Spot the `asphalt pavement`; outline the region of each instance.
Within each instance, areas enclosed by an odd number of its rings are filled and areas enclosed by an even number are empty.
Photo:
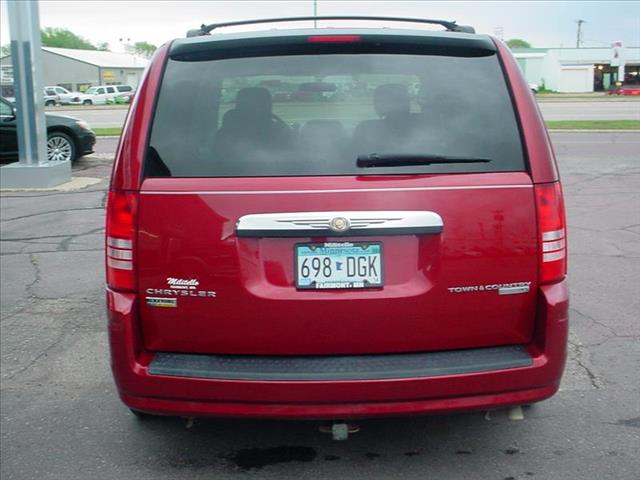
[[[545,120],[640,120],[640,102],[632,100],[626,101],[572,102],[539,102],[539,106]]]
[[[623,119],[640,120],[640,101],[615,98],[610,101],[572,101],[540,102],[539,105],[545,120],[619,120]],[[113,109],[95,109],[87,108],[67,110],[55,108],[48,111],[72,116],[83,119],[92,126],[98,128],[122,126],[127,112],[127,108]]]
[[[563,178],[568,212],[571,306],[569,359],[560,392],[550,399],[525,410],[525,420],[510,421],[504,411],[466,413],[455,415],[358,421],[361,431],[345,442],[335,442],[318,431],[316,422],[198,419],[190,426],[185,420],[164,418],[141,423],[119,402],[110,374],[104,306],[103,237],[105,191],[112,160],[107,152],[80,160],[74,167],[74,176],[102,178],[99,184],[77,191],[3,192],[0,198],[0,302],[0,433],[0,476],[3,480],[22,479],[134,479],[138,480],[255,478],[278,479],[402,478],[417,479],[597,479],[638,480],[640,467],[640,212],[640,133],[551,133]]]

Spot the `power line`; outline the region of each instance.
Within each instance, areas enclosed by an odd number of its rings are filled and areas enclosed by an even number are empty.
[[[607,42],[601,40],[597,40],[588,38],[585,38],[581,41],[586,42],[596,43],[599,44],[609,46],[611,45],[611,41],[607,41]]]

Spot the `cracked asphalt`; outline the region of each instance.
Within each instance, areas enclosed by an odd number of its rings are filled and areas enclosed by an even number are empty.
[[[568,213],[570,257],[571,329],[568,364],[560,392],[549,400],[525,409],[523,421],[510,421],[505,410],[442,416],[361,421],[361,431],[345,442],[334,442],[317,430],[317,423],[231,420],[198,420],[191,426],[181,419],[161,419],[140,423],[119,402],[110,376],[103,291],[103,230],[105,191],[111,164],[110,155],[104,153],[83,159],[74,167],[74,175],[103,178],[99,184],[72,192],[3,192],[0,198],[1,241],[0,402],[1,417],[0,476],[4,479],[98,479],[341,478],[500,479],[640,479],[640,133],[552,133],[563,179]]]

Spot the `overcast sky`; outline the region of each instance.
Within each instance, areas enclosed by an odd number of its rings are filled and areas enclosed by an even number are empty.
[[[640,46],[640,1],[513,1],[507,2],[457,1],[339,1],[317,0],[318,15],[336,15],[340,14],[402,16],[449,19],[474,26],[479,33],[495,34],[497,28],[502,28],[504,39],[523,38],[536,47],[576,46],[576,19],[585,19],[583,38],[585,46],[609,46],[612,41],[622,40],[626,46]],[[43,27],[59,27],[68,29],[95,43],[107,41],[113,51],[122,51],[121,39],[132,42],[146,41],[159,45],[171,39],[184,36],[186,31],[203,23],[252,18],[307,15],[313,15],[313,0],[281,1],[73,1],[42,0],[40,4],[40,22]],[[1,18],[0,41],[3,45],[9,43],[7,0],[0,0]],[[332,21],[331,25],[346,25]]]

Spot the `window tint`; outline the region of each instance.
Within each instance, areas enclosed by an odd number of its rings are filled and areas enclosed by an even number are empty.
[[[113,87],[108,87],[106,88],[107,92],[108,93],[115,93],[115,88]]]
[[[503,171],[524,170],[524,162],[518,128],[504,78],[496,56],[465,57],[387,54],[325,54],[191,61],[169,60],[158,101],[147,158],[146,175],[151,176],[266,176],[307,175],[350,175]],[[492,162],[420,166],[357,168],[357,155],[372,154],[424,154],[445,156],[490,158]]]
[[[46,95],[56,95],[56,93],[54,89],[46,89],[45,92]]]
[[[100,88],[96,90],[96,93],[99,94],[104,94],[105,92],[104,88]]]
[[[126,85],[116,86],[118,92],[129,92],[133,90],[131,86]]]

